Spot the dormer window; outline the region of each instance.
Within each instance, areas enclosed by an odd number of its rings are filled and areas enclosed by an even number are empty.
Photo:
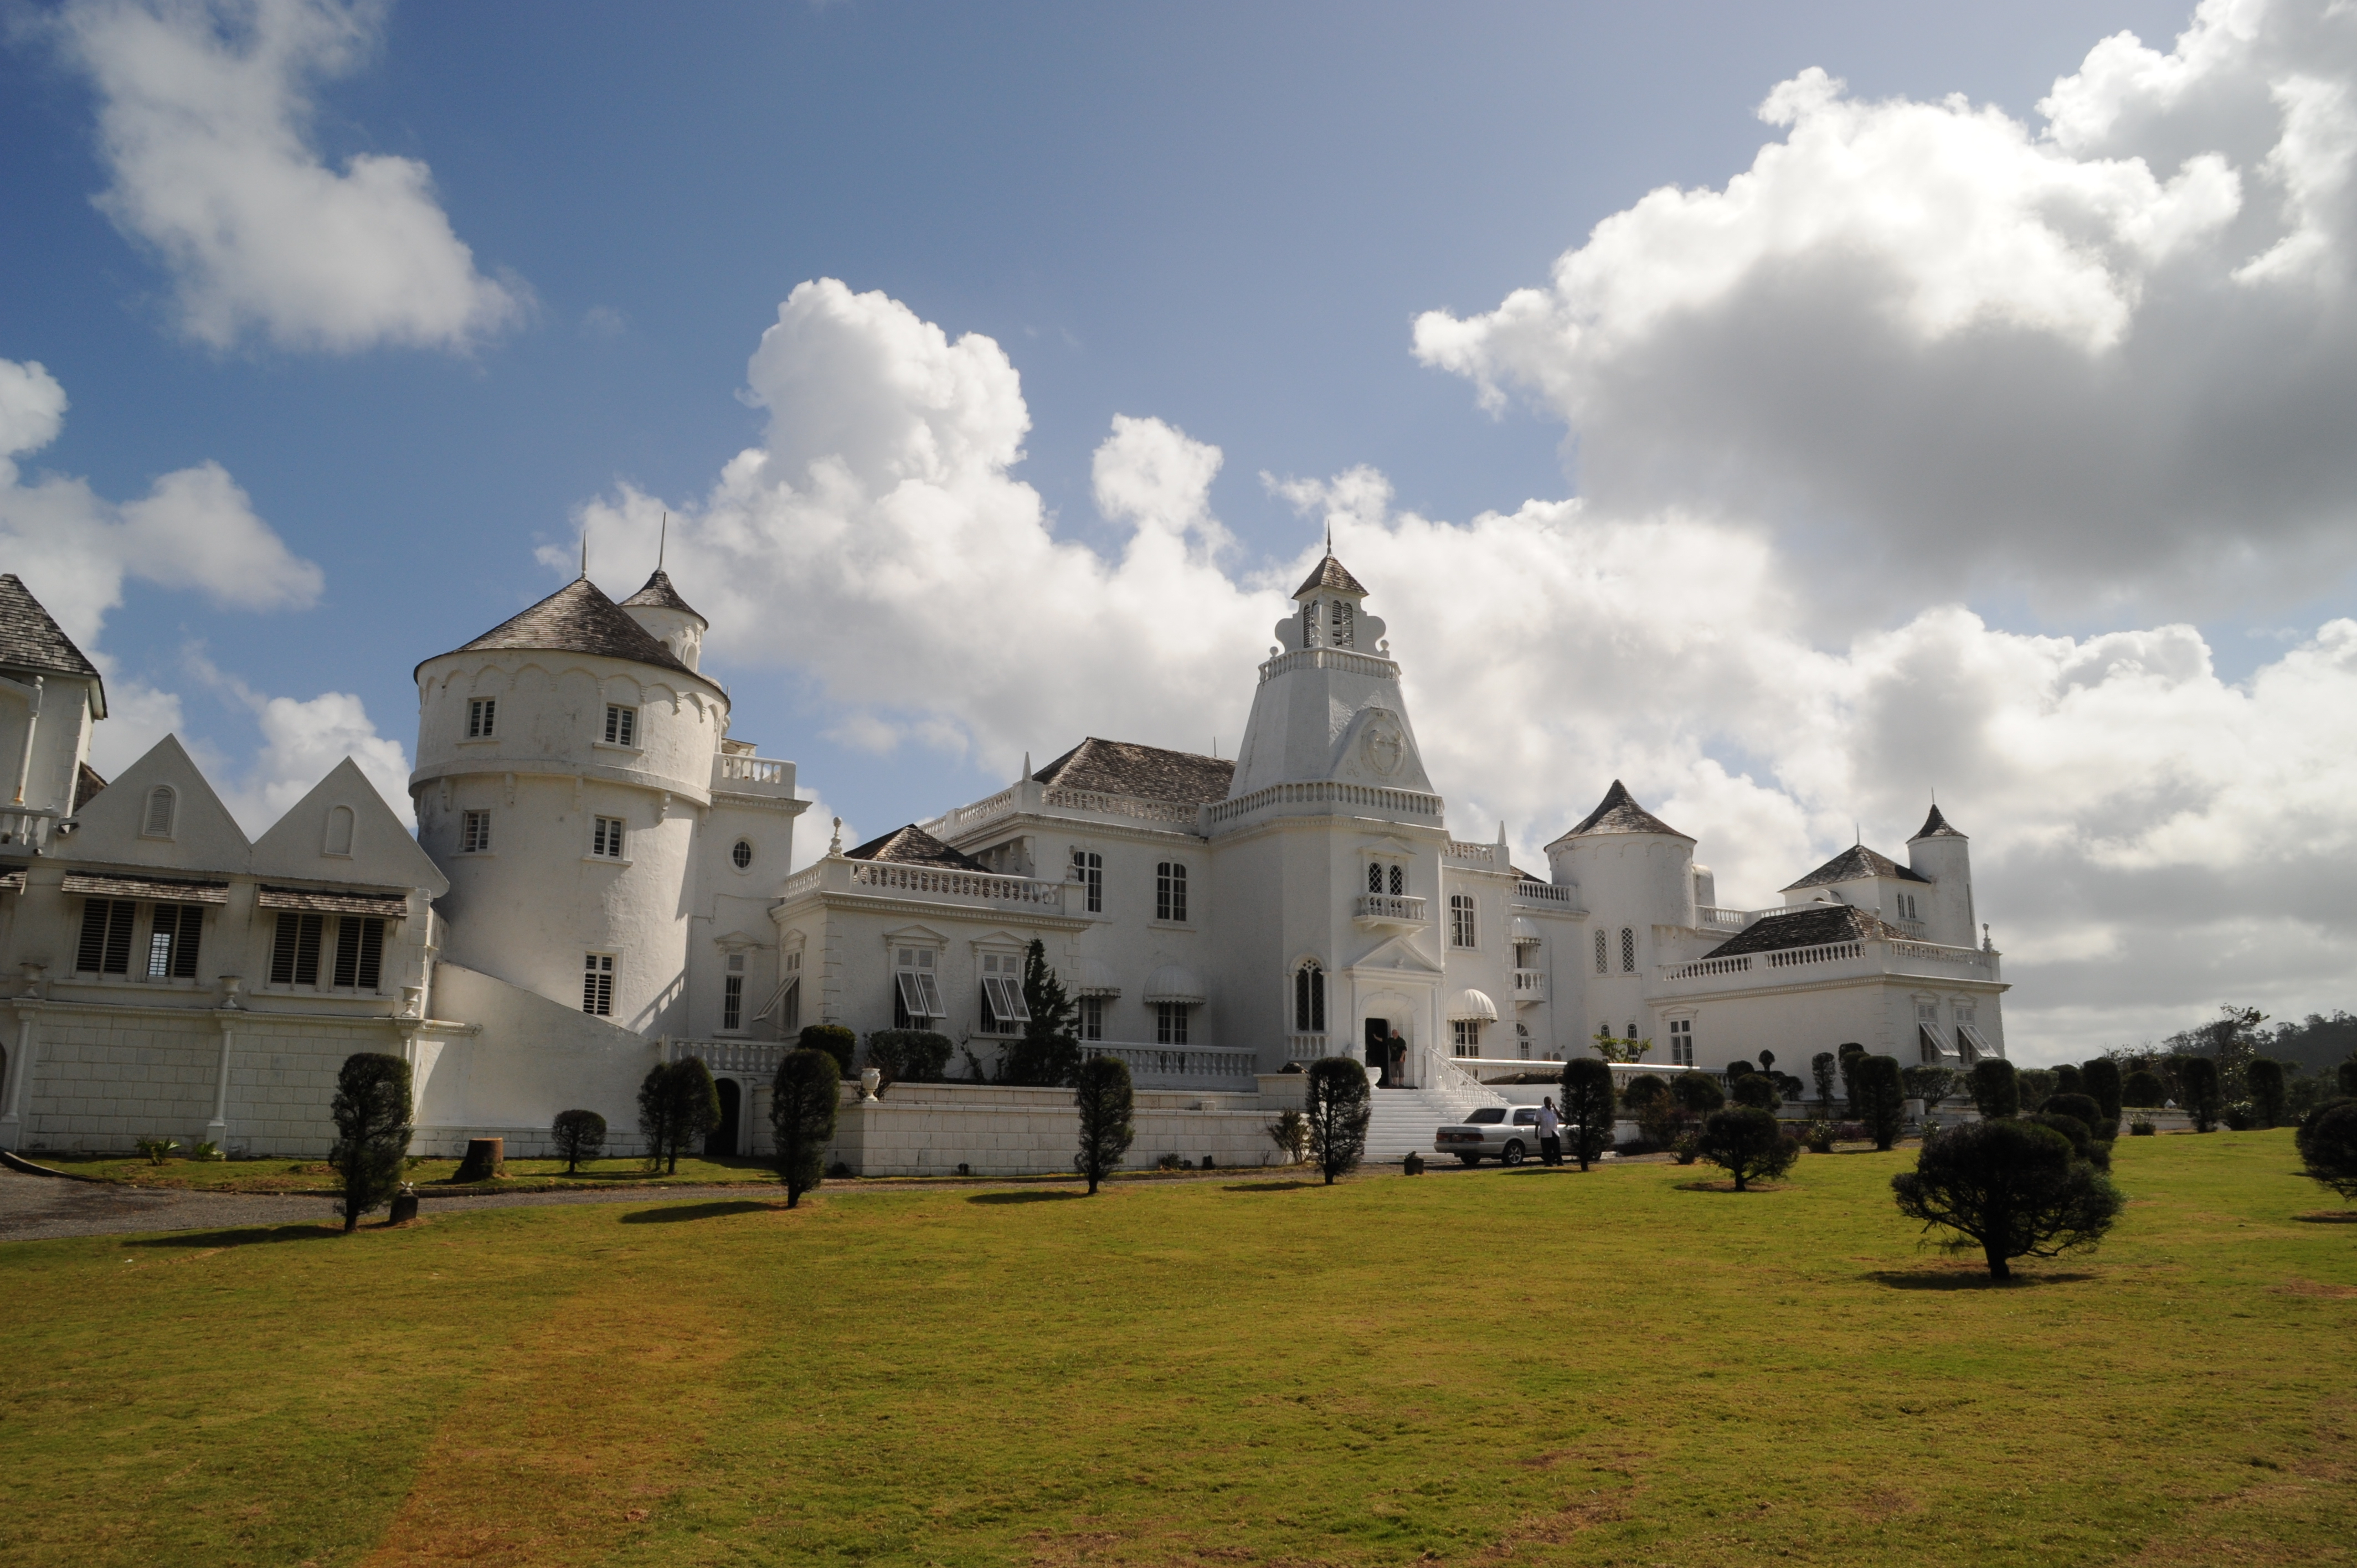
[[[169,786],[158,785],[150,790],[146,801],[142,831],[143,836],[169,839],[174,833],[177,802],[176,793]]]
[[[1330,602],[1331,645],[1340,648],[1351,648],[1354,641],[1353,620],[1353,607],[1347,601],[1338,598]]]

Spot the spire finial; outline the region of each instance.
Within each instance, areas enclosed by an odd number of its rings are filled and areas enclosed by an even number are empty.
[[[581,579],[586,580],[587,575],[588,551],[587,546],[587,532],[585,525],[582,536],[581,546]]]
[[[1030,753],[1027,749],[1024,755],[1021,779],[1028,782],[1033,777],[1033,769]]]
[[[659,538],[658,572],[663,569],[667,547],[667,509],[663,511]]]
[[[828,852],[829,855],[839,855],[843,850],[841,844],[843,820],[837,816],[833,819],[833,834]]]
[[[1331,557],[1333,553],[1331,521],[1330,517],[1327,523],[1326,533],[1326,542],[1325,553],[1327,556]]]

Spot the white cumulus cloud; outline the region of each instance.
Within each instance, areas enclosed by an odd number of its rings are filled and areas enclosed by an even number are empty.
[[[73,0],[54,24],[68,56],[90,76],[99,97],[99,145],[113,178],[98,203],[123,232],[152,248],[173,274],[181,328],[200,341],[225,348],[255,332],[282,348],[349,351],[383,344],[462,349],[522,318],[530,298],[522,283],[484,277],[436,199],[428,166],[413,158],[362,152],[330,168],[312,141],[313,88],[358,69],[376,42],[385,5],[379,0]]]

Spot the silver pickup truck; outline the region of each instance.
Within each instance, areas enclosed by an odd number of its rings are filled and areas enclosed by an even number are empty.
[[[1454,1155],[1468,1166],[1478,1165],[1484,1157],[1496,1158],[1508,1166],[1516,1165],[1539,1154],[1539,1107],[1476,1107],[1463,1122],[1437,1129],[1434,1148],[1440,1155]]]

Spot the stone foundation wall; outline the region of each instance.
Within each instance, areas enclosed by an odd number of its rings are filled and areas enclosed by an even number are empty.
[[[1079,1119],[1071,1090],[906,1083],[891,1086],[877,1101],[859,1101],[856,1085],[848,1085],[828,1162],[842,1161],[856,1176],[956,1175],[962,1165],[972,1175],[1006,1176],[1071,1172],[1078,1144]],[[1280,1162],[1264,1129],[1272,1114],[1261,1109],[1257,1094],[1139,1090],[1134,1100],[1135,1139],[1122,1168],[1150,1169],[1167,1153],[1199,1165],[1207,1155],[1220,1167],[1258,1167]],[[756,1130],[757,1149],[770,1147],[766,1115]]]

